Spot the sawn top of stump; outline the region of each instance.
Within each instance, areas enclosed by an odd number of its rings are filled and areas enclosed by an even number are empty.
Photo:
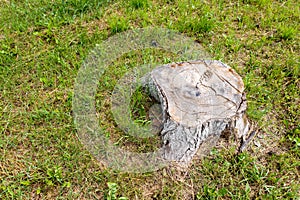
[[[219,61],[197,60],[199,61],[186,62],[164,65],[153,70],[151,74],[152,80],[155,82],[164,98],[166,109],[171,119],[188,127],[193,127],[212,119],[221,119],[232,118],[240,108],[243,100],[244,85],[242,79],[233,69]]]

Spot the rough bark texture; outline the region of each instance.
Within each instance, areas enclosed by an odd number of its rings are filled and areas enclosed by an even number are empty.
[[[249,128],[249,124],[245,116],[246,105],[243,82],[240,76],[230,67],[218,61],[200,60],[166,65],[157,68],[150,73],[150,78],[149,83],[152,95],[161,102],[163,114],[163,124],[161,134],[163,145],[163,158],[169,160],[187,163],[192,159],[199,149],[203,152],[209,147],[215,145],[223,131],[236,131],[238,137],[244,140]],[[211,145],[204,145],[207,141]]]

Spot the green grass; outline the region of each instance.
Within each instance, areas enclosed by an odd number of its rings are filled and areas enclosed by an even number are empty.
[[[299,199],[299,195],[300,109],[299,21],[300,15],[296,0],[286,1],[254,0],[242,1],[213,0],[209,1],[154,1],[147,0],[113,1],[80,0],[52,1],[37,0],[29,1],[5,1],[0,1],[0,199],[111,199],[125,197],[131,199]],[[200,42],[213,58],[223,61],[234,68],[243,78],[246,88],[248,103],[247,116],[258,125],[261,148],[251,145],[247,152],[236,156],[233,145],[226,148],[215,148],[207,158],[194,161],[187,174],[172,168],[165,168],[155,172],[140,174],[118,173],[108,169],[92,157],[77,138],[72,115],[72,101],[74,82],[81,64],[92,48],[99,42],[117,33],[136,28],[148,26],[170,28],[181,32]],[[108,137],[119,145],[134,151],[143,152],[153,149],[157,143],[156,139],[137,139],[123,133],[114,123],[110,109],[110,96],[118,79],[133,67],[153,61],[165,63],[178,59],[175,55],[158,50],[134,51],[122,56],[111,65],[99,82],[96,100],[97,111]],[[132,99],[132,110],[137,120],[144,121],[150,101],[143,91],[137,91]]]

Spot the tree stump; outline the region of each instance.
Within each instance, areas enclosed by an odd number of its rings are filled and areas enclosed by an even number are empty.
[[[218,140],[222,132],[227,131],[235,131],[238,138],[240,138],[244,141],[249,129],[249,124],[245,116],[246,102],[243,82],[241,78],[233,69],[219,61],[201,60],[187,62],[175,63],[161,66],[153,70],[148,77],[148,81],[151,95],[161,102],[162,118],[162,129],[160,133],[162,141],[162,157],[167,160],[181,162],[186,164],[190,162],[199,149],[202,151],[206,149],[206,144],[213,146]]]

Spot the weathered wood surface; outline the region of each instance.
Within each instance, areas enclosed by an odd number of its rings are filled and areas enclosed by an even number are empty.
[[[245,117],[246,101],[244,91],[244,85],[240,76],[230,67],[218,61],[199,60],[190,62],[176,63],[162,66],[155,69],[150,73],[149,86],[150,84],[151,94],[161,102],[163,115],[161,136],[163,145],[163,151],[162,156],[164,159],[186,163],[190,161],[200,148],[200,151],[205,151],[207,147],[215,145],[223,131],[236,131],[237,136],[244,140],[249,128],[249,123]],[[207,141],[211,145],[204,145]]]

